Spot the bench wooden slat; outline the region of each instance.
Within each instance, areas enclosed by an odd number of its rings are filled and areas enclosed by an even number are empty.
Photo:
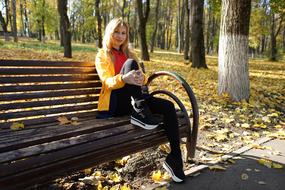
[[[34,68],[20,68],[22,69],[16,68],[6,68],[0,67],[0,75],[22,75],[41,74],[76,74],[95,73],[95,66],[94,68],[92,67],[74,68]]]
[[[12,113],[2,113],[0,116],[0,120],[5,120],[17,118],[28,117],[35,116],[52,114],[69,112],[70,111],[78,111],[86,109],[86,110],[90,109],[94,109],[97,108],[97,103],[90,102],[89,104],[85,105],[72,105],[65,107],[55,108],[51,108],[40,110],[28,111],[24,111]]]
[[[86,74],[86,75],[67,76],[64,75],[60,76],[36,76],[18,77],[0,77],[1,84],[12,83],[25,83],[32,82],[30,83],[39,82],[54,82],[79,81],[95,80],[99,80],[99,79],[98,75],[91,75]]]
[[[57,115],[51,115],[53,116],[47,115],[43,117],[37,118],[23,119],[17,121],[22,122],[24,122],[26,128],[27,127],[31,127],[35,126],[36,127],[40,124],[47,125],[51,122],[57,121],[57,117],[58,119],[59,115],[69,117],[79,117],[79,118],[88,116],[93,117],[96,115],[97,111],[97,110],[92,109],[90,110],[84,110],[78,113],[73,112],[61,113]],[[11,130],[9,129],[13,122],[11,121],[12,122],[0,123],[0,129],[5,130]]]
[[[36,60],[0,60],[0,67],[3,66],[48,66],[65,67],[93,67],[95,66],[95,62],[77,62],[59,61],[54,61]]]
[[[80,126],[74,126],[70,125],[62,126],[58,124],[59,122],[55,123],[51,126],[43,128],[37,128],[24,130],[15,135],[16,138],[22,135],[26,137],[30,134],[30,138],[24,138],[20,141],[14,141],[4,142],[0,144],[0,152],[11,151],[22,148],[35,145],[41,143],[45,143],[58,140],[63,138],[67,138],[80,135],[91,133],[102,130],[113,128],[114,126],[118,126],[125,125],[130,123],[129,117],[119,117],[121,118],[116,118],[105,120],[100,119],[84,121],[79,121],[81,122]],[[96,125],[92,125],[92,123],[96,123]]]
[[[96,81],[96,82],[92,81],[90,82],[88,81],[86,82],[61,84],[50,84],[32,85],[26,85],[18,86],[20,85],[8,86],[0,86],[0,93],[3,92],[14,92],[31,91],[35,91],[48,90],[67,89],[72,89],[85,88],[98,87],[102,87],[101,82]]]
[[[41,99],[46,98],[63,97],[60,99],[64,99],[66,95],[67,96],[71,96],[86,95],[94,95],[94,96],[100,92],[100,89],[75,89],[73,90],[69,90],[61,91],[63,90],[55,91],[42,91],[27,93],[23,93],[19,94],[15,93],[11,94],[0,94],[0,101],[7,101],[22,100],[32,99],[36,99],[41,98]]]
[[[71,138],[64,138],[57,141],[53,141],[45,143],[39,144],[38,144],[24,148],[18,149],[8,152],[1,154],[0,163],[6,162],[7,163],[18,160],[23,159],[27,157],[36,156],[54,151],[58,149],[61,149],[89,142],[90,142],[91,139],[93,141],[112,136],[114,136],[114,134],[118,134],[127,133],[128,131],[133,129],[134,127],[130,125],[125,125],[121,127],[118,127],[108,130],[94,131],[96,132],[80,135],[78,135]]]
[[[18,103],[2,104],[0,104],[0,114],[1,112],[1,111],[5,111],[15,109],[20,109],[27,108],[44,106],[55,105],[68,104],[72,103],[76,103],[91,102],[98,101],[98,96],[96,97],[77,97],[70,99],[64,99],[54,100],[42,101],[30,102],[30,101]]]

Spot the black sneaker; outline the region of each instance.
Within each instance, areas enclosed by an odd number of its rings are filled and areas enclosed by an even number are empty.
[[[184,181],[185,177],[186,177],[183,170],[183,165],[181,157],[180,159],[175,158],[171,155],[169,154],[166,158],[166,159],[163,164],[164,169],[169,173],[173,180],[174,181],[179,183]]]
[[[150,110],[148,106],[146,105],[145,100],[134,100],[131,96],[132,100],[131,102],[133,107],[131,117],[131,122],[132,124],[143,128],[148,130],[156,128],[160,123],[160,121],[158,118],[154,117]]]

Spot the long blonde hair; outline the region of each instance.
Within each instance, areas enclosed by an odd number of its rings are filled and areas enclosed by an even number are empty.
[[[121,44],[121,49],[128,58],[136,58],[136,57],[132,51],[130,50],[128,45],[129,43],[129,27],[127,23],[123,19],[119,18],[114,18],[107,24],[104,35],[103,40],[103,49],[107,55],[112,57],[111,48],[112,50],[112,36],[117,28],[120,26],[125,26],[126,30],[126,39],[122,45]]]

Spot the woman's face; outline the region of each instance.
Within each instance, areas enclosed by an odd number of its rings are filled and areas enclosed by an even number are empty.
[[[112,47],[119,50],[121,45],[124,43],[127,37],[127,31],[126,26],[121,25],[117,27],[114,32],[112,36]]]

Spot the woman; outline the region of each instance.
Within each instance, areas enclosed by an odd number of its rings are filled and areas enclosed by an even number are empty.
[[[174,105],[170,101],[150,96],[144,97],[141,90],[141,86],[145,84],[147,80],[146,77],[139,68],[135,55],[128,47],[129,39],[129,28],[126,22],[121,19],[114,19],[109,22],[106,28],[103,40],[103,48],[100,49],[96,57],[96,68],[99,76],[102,83],[102,87],[99,98],[98,107],[99,112],[98,117],[101,118],[113,117],[125,115],[131,115],[131,118],[130,122],[134,125],[147,129],[154,129],[160,124],[160,120],[156,118],[153,114],[159,114],[163,115],[163,126],[170,143],[171,151],[164,162],[163,167],[168,171],[175,182],[182,182],[185,178],[179,140],[178,123]]]

